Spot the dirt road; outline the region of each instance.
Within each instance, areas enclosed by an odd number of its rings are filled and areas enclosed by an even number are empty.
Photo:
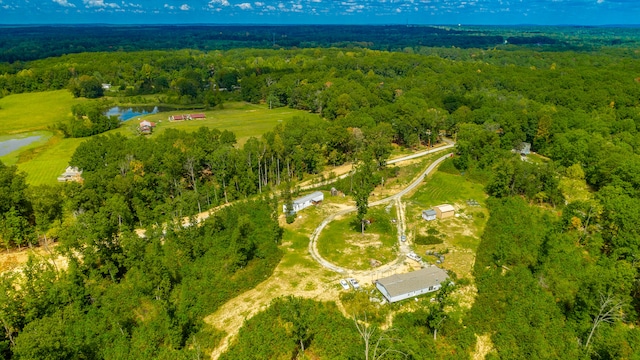
[[[358,210],[355,206],[342,210],[327,217],[322,222],[314,231],[311,236],[309,244],[309,252],[313,258],[317,262],[325,268],[341,274],[362,279],[363,278],[372,277],[379,273],[383,273],[397,268],[404,260],[410,248],[400,238],[403,235],[405,226],[403,206],[401,198],[421,184],[426,176],[435,169],[438,165],[451,156],[451,152],[441,157],[435,161],[410,184],[405,188],[392,196],[379,200],[370,203],[369,206],[375,206],[395,201],[398,214],[398,228],[400,249],[398,257],[395,261],[381,266],[372,271],[358,271],[342,267],[334,264],[323,258],[319,253],[317,246],[317,241],[321,232],[330,222],[339,217]]]

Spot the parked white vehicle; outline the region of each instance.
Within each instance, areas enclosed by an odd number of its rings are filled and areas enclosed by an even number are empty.
[[[347,278],[348,281],[355,290],[361,289],[360,288],[360,286],[357,280],[353,278]]]
[[[340,282],[340,284],[344,290],[349,290],[350,288],[348,283],[345,279],[341,279]]]
[[[421,257],[416,254],[414,253],[416,252],[411,252],[407,254],[407,257],[415,261],[420,262],[422,261]]]

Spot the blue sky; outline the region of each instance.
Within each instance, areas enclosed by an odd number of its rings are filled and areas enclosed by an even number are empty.
[[[0,24],[56,23],[61,24],[86,23],[137,24],[151,23],[156,24],[160,23],[267,24],[472,24],[532,24],[547,25],[566,24],[589,25],[616,24],[640,24],[640,0],[339,0],[335,1],[323,0],[260,0],[256,1],[246,0],[0,0]]]

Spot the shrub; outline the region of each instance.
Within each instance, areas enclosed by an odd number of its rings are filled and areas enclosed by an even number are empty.
[[[442,244],[443,240],[440,238],[434,235],[425,235],[427,236],[422,235],[418,235],[414,240],[415,244],[422,245],[431,245]]]

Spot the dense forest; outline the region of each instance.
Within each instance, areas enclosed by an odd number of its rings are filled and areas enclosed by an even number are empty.
[[[502,44],[527,45],[557,49],[592,49],[597,46],[636,46],[639,40],[634,29],[595,27],[538,27],[458,26],[440,27],[413,25],[360,26],[354,25],[306,25],[286,26],[248,25],[236,26],[196,25],[116,26],[56,25],[52,26],[3,26],[0,35],[0,62],[20,62],[75,53],[87,52],[194,49],[204,51],[240,48],[283,48],[350,47],[392,51],[402,51],[424,47],[486,48]]]
[[[91,47],[103,45],[88,34],[86,50],[106,51],[63,55],[46,49],[30,58],[5,58],[0,67],[1,95],[66,88],[78,96],[124,98],[152,94],[163,103],[211,105],[236,100],[307,110],[310,116],[292,119],[239,146],[233,133],[206,128],[189,133],[172,129],[153,137],[92,136],[78,148],[70,163],[83,169],[84,184],[29,187],[15,166],[0,165],[0,235],[6,249],[57,240],[57,250],[69,260],[67,270],[33,257],[20,273],[3,273],[0,314],[3,329],[0,350],[5,358],[186,358],[209,355],[222,336],[203,324],[202,318],[270,274],[281,257],[276,193],[295,191],[296,182],[331,165],[372,163],[373,172],[384,172],[393,145],[409,149],[436,142],[444,135],[456,140],[456,155],[448,169],[486,187],[490,217],[478,251],[472,279],[459,279],[459,283],[475,282],[479,294],[470,310],[453,303],[446,288],[435,302],[421,301],[400,312],[403,303],[385,307],[366,304],[367,322],[352,307],[348,319],[335,305],[290,297],[277,299],[267,310],[248,320],[225,358],[294,358],[311,353],[324,359],[362,359],[362,329],[384,337],[385,359],[469,358],[478,334],[489,334],[495,349],[492,358],[637,358],[640,354],[639,312],[640,308],[640,94],[640,53],[635,42],[560,48],[558,34],[548,37],[550,46],[493,46],[506,39],[468,40],[469,33],[457,33],[469,46],[432,47],[415,41],[404,46],[378,49],[375,41],[339,48],[319,48],[364,38],[354,31],[352,38],[286,46],[313,47],[304,49],[212,49],[195,46],[189,50],[140,50],[119,45],[117,51]],[[225,203],[234,203],[198,227],[181,228],[179,219]],[[565,196],[559,183],[566,178],[587,187],[588,198],[578,200]],[[69,136],[91,136],[116,126],[103,119],[99,127],[66,127]],[[100,115],[95,100],[74,110],[77,120]],[[540,161],[525,161],[513,150],[528,142]],[[87,92],[98,83],[113,83],[115,90],[104,93]],[[406,31],[410,40],[418,27],[381,27],[378,31]],[[348,195],[357,195],[346,180],[335,185]],[[355,295],[344,295],[343,304],[367,303]],[[131,230],[146,227],[148,235],[142,240]]]

